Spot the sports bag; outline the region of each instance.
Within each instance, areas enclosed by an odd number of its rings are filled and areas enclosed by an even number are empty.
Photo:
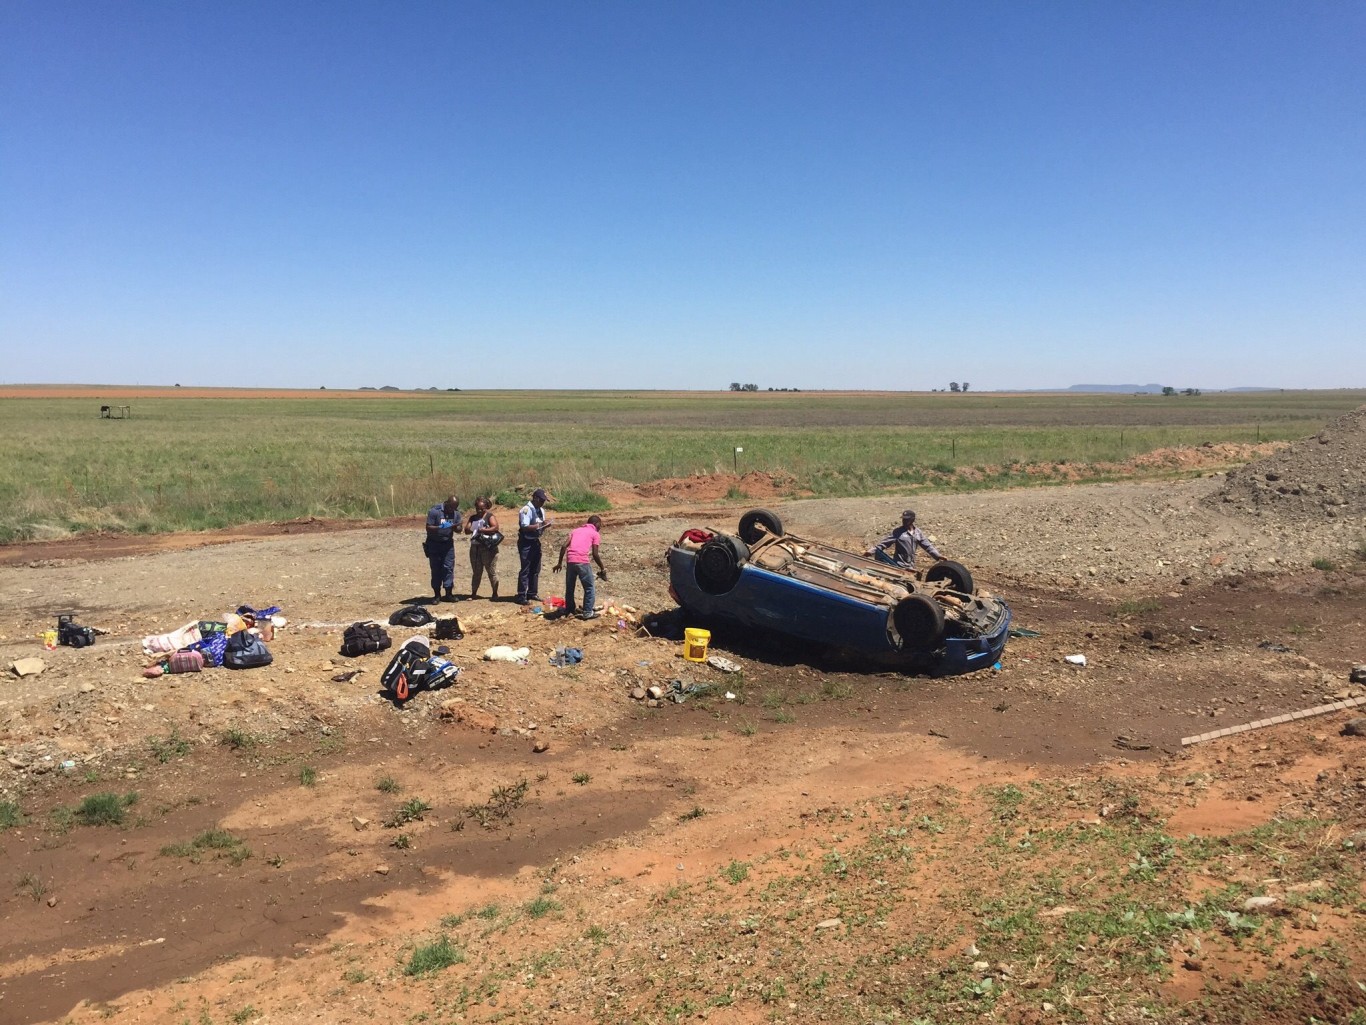
[[[374,653],[389,649],[393,644],[386,630],[377,623],[370,621],[365,622],[355,622],[344,630],[340,654],[349,657],[355,657],[365,654]]]
[[[244,669],[260,667],[271,664],[273,657],[259,637],[247,631],[241,631],[228,637],[223,662],[224,667],[235,669]]]
[[[458,677],[461,670],[448,660],[433,655],[426,639],[422,637],[414,637],[403,643],[381,675],[380,686],[386,697],[400,706],[419,690],[429,690],[448,685]]]

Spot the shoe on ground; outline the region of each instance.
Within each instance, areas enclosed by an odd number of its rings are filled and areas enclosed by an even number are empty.
[[[545,600],[538,595],[529,595],[527,599],[531,602],[542,602]]]
[[[530,603],[528,598],[524,596],[518,596],[513,599],[514,603],[522,606],[526,606]]]
[[[585,612],[579,615],[580,620],[588,621],[599,618],[600,614],[594,611],[595,612]]]

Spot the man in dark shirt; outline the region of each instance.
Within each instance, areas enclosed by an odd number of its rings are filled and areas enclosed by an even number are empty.
[[[922,548],[935,559],[941,559],[942,555],[915,524],[917,514],[912,510],[904,510],[902,520],[902,524],[868,548],[865,554],[871,556],[886,548],[893,547],[893,552],[890,558],[893,563],[906,569],[914,569],[916,560],[916,548]]]
[[[459,509],[459,498],[451,496],[442,503],[433,506],[428,512],[426,522],[426,538],[423,549],[428,558],[431,572],[431,585],[436,601],[444,600],[454,602],[454,534],[460,531],[462,518]]]

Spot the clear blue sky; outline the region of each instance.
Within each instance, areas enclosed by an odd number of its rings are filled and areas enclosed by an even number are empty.
[[[929,389],[967,378],[975,390],[1153,382],[1183,386],[1366,387],[1366,5],[1358,2],[732,2],[269,2],[4,0],[0,23],[0,381],[353,387],[724,387],[732,380],[776,387]]]

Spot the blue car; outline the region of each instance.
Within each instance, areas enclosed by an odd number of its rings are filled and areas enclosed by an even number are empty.
[[[770,510],[755,509],[742,516],[737,534],[690,530],[667,550],[672,595],[689,620],[723,622],[827,645],[876,663],[938,675],[953,675],[991,667],[1002,655],[1012,618],[1006,602],[974,591],[970,573],[956,562],[938,561],[923,574],[784,532],[780,518]]]

